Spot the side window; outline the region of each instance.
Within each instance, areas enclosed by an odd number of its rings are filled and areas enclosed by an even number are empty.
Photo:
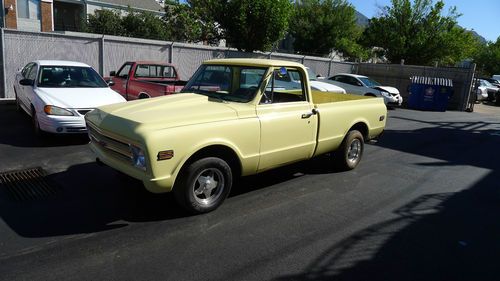
[[[21,73],[23,77],[23,78],[27,78],[27,76],[32,67],[33,67],[34,63],[30,63],[28,64],[22,69]]]
[[[355,86],[362,86],[362,85],[356,78],[352,77],[347,77],[349,78],[349,82],[348,83]]]
[[[334,80],[342,83],[348,83],[348,82],[345,76],[339,75],[340,76],[336,76],[332,79]]]
[[[118,72],[116,76],[116,77],[123,78],[127,79],[132,65],[133,64],[126,64],[122,66],[122,67]]]
[[[153,76],[151,72],[151,66],[149,65],[138,65],[135,72],[135,77],[156,77],[156,75]]]
[[[306,101],[307,99],[304,82],[304,76],[298,69],[294,68],[288,68],[282,67],[280,68],[276,68],[267,86],[264,94],[261,100],[260,104],[278,103],[293,102],[297,102]]]
[[[173,67],[171,66],[162,66],[162,76],[165,78],[176,78],[177,76],[175,71]]]
[[[36,78],[38,67],[35,65],[33,65],[26,77],[28,79],[35,80]]]

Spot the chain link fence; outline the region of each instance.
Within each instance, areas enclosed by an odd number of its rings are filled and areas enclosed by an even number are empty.
[[[5,29],[1,29],[1,41],[2,61],[0,65],[0,90],[0,99],[14,99],[15,95],[13,88],[14,78],[16,71],[31,61],[44,59],[80,61],[94,67],[101,75],[106,76],[112,71],[116,71],[125,61],[165,61],[170,62],[177,66],[181,79],[185,80],[189,79],[203,61],[218,58],[259,58],[284,60],[302,63],[321,76],[330,77],[339,73],[356,73],[369,76],[385,84],[398,88],[403,97],[408,97],[409,76],[432,76],[452,79],[455,86],[455,94],[450,102],[454,109],[465,110],[470,94],[472,77],[470,68],[444,68],[398,65],[373,64],[342,62],[327,58],[271,52],[267,53],[259,52],[251,53],[239,52],[234,49],[201,45],[102,35],[82,33],[65,34],[32,32]]]

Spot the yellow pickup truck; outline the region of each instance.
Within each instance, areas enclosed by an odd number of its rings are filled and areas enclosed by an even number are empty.
[[[204,62],[188,82],[183,91],[179,94],[100,107],[86,115],[90,144],[99,161],[143,182],[147,190],[154,193],[173,192],[179,204],[192,213],[202,213],[214,210],[223,202],[229,193],[235,177],[250,175],[330,152],[335,151],[333,159],[344,170],[354,169],[361,159],[365,141],[378,137],[385,128],[387,111],[383,100],[379,98],[315,91],[311,91],[307,71],[303,65],[294,62],[262,59],[221,59]]]

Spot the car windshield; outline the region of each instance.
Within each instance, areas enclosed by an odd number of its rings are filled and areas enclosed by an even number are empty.
[[[221,100],[245,103],[253,100],[263,80],[264,75],[267,69],[254,67],[223,65],[202,65],[189,81],[181,92],[192,92],[204,95]]]
[[[491,85],[491,83],[485,80],[481,80],[483,79],[479,80],[479,81],[481,84],[481,86],[489,87],[493,87],[493,85]]]
[[[106,83],[96,71],[90,67],[68,66],[42,66],[39,74],[37,86],[39,87],[60,88],[104,88],[109,86]]]
[[[382,86],[381,85],[381,84],[374,80],[370,78],[366,77],[359,77],[360,80],[368,87]]]

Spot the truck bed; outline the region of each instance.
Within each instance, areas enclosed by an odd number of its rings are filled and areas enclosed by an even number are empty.
[[[373,98],[373,97],[362,96],[358,95],[344,94],[335,93],[320,91],[312,90],[312,96],[314,105],[315,104],[320,104],[338,102],[356,100],[366,99]]]
[[[318,143],[317,149],[315,155],[319,155],[337,149],[350,128],[359,123],[366,124],[368,130],[364,140],[368,140],[378,135],[384,130],[385,124],[386,107],[382,98],[367,97],[363,96],[346,94],[340,94],[317,91],[312,91],[312,95],[314,106],[318,111],[320,121],[317,139]]]

